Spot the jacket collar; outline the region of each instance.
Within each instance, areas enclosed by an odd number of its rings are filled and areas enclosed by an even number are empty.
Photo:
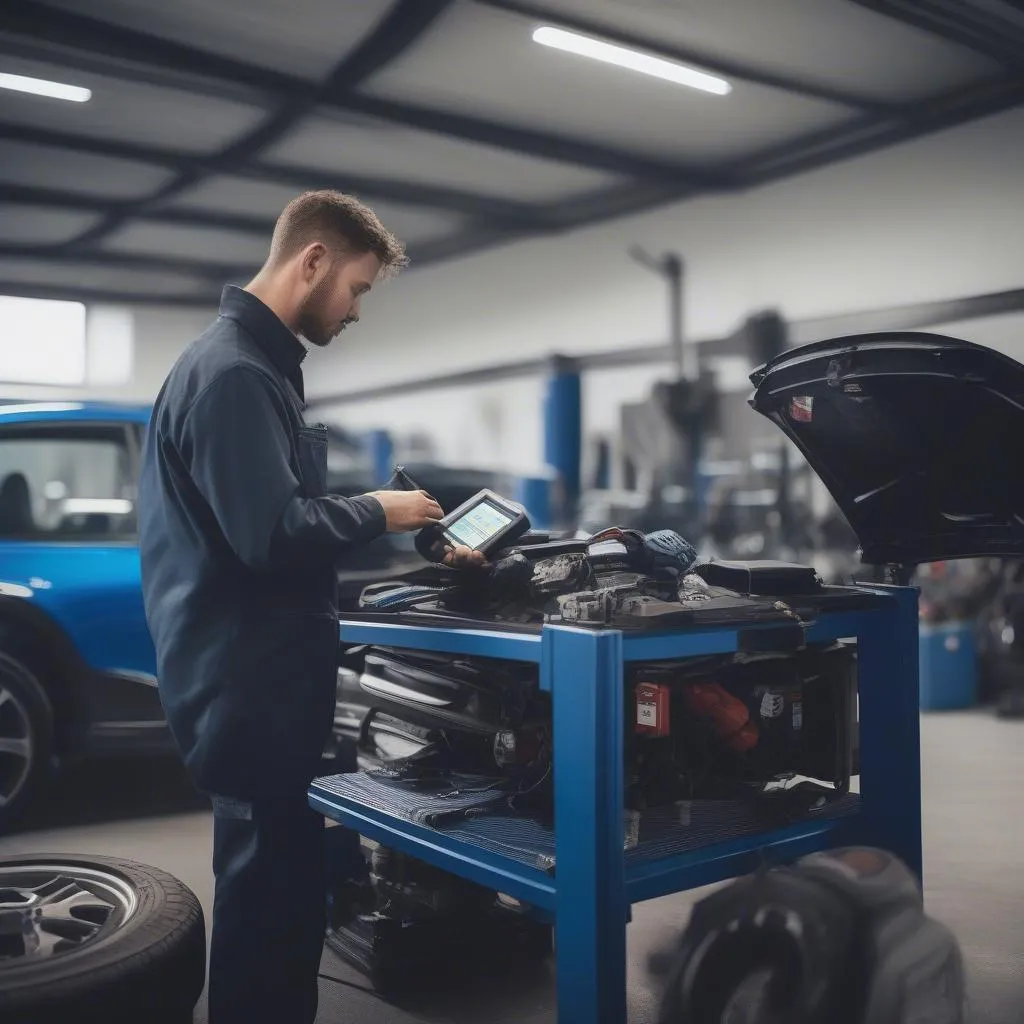
[[[276,367],[295,387],[300,397],[304,402],[304,386],[301,366],[306,354],[305,346],[267,305],[250,292],[233,285],[228,285],[223,288],[219,316],[233,319],[246,329]]]

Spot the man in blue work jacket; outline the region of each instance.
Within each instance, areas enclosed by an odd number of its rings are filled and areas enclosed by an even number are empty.
[[[266,264],[246,288],[225,287],[218,317],[176,362],[158,396],[146,439],[138,499],[143,590],[148,623],[156,646],[160,694],[171,730],[193,782],[213,799],[215,893],[209,981],[210,1023],[314,1024],[326,911],[323,819],[309,808],[305,795],[330,737],[335,696],[338,638],[336,599],[337,569],[351,550],[387,532],[414,531],[441,518],[442,510],[425,492],[387,491],[346,498],[326,494],[326,429],[305,424],[302,364],[308,345],[324,347],[359,316],[360,299],[376,281],[406,263],[403,246],[365,205],[338,192],[312,192],[289,203],[276,224]],[[448,552],[449,565],[471,564],[481,557],[462,548]]]

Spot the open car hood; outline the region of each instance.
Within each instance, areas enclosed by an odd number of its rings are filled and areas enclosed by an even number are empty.
[[[771,419],[799,448],[833,496],[858,537],[865,563],[908,565],[961,557],[1024,555],[1024,365],[991,349],[936,334],[901,332],[851,336],[794,348],[754,371],[751,407]]]

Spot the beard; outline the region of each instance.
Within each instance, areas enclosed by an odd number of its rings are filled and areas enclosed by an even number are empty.
[[[330,298],[333,285],[332,275],[328,273],[312,287],[298,314],[298,333],[313,345],[322,348],[326,347],[349,325],[356,322],[358,318],[350,316],[338,321],[331,322],[327,318],[325,311]]]

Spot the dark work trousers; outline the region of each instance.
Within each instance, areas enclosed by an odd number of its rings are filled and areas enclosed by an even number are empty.
[[[326,925],[326,888],[323,817],[309,807],[304,787],[290,797],[247,803],[214,797],[214,856],[215,891],[209,977],[209,1024],[314,1024],[318,1002],[318,976]]]

